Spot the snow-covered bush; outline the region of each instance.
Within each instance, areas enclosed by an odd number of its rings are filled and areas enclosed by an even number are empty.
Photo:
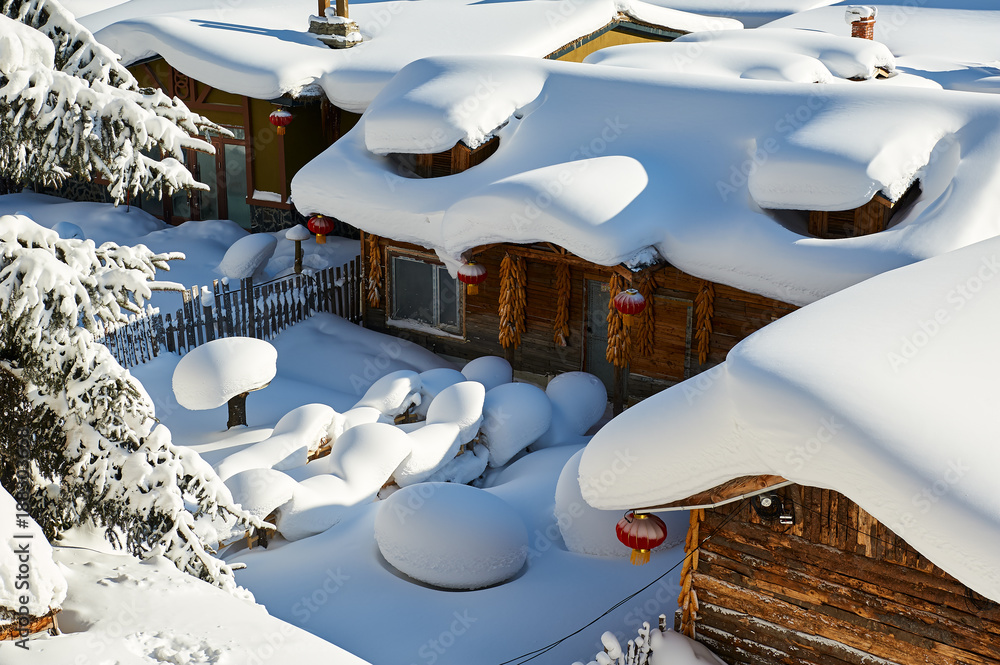
[[[99,42],[55,0],[4,0],[0,22],[0,176],[21,183],[57,184],[69,176],[89,180],[99,176],[109,179],[109,192],[116,203],[142,191],[155,191],[161,184],[168,193],[178,189],[209,189],[195,181],[182,163],[184,147],[214,154],[212,144],[193,137],[206,130],[227,132],[190,110],[178,98],[170,99],[160,91],[141,87],[112,51]],[[156,151],[163,157],[149,156]]]
[[[123,247],[107,242],[98,249],[92,241],[66,239],[22,216],[1,216],[0,221],[0,370],[16,388],[2,391],[5,427],[0,443],[0,484],[12,491],[51,540],[73,526],[89,523],[104,527],[107,539],[118,546],[120,533],[129,551],[138,556],[164,555],[185,571],[236,593],[237,589],[231,568],[211,554],[197,533],[218,533],[206,526],[217,519],[248,528],[263,526],[262,522],[241,510],[211,467],[193,450],[172,445],[169,429],[156,423],[153,403],[143,388],[93,337],[97,322],[125,321],[126,312],[138,312],[151,294],[155,272],[180,255],[155,253],[144,246]],[[14,415],[21,419],[16,432],[9,420]]]
[[[604,650],[586,665],[726,665],[703,644],[666,628],[666,615],[659,615],[659,629],[651,629],[649,622],[644,622],[635,639],[631,640],[623,647],[616,636],[609,631],[602,634],[601,639]],[[584,665],[578,661],[575,665]]]

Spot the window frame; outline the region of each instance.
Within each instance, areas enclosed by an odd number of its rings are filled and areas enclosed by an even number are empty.
[[[386,277],[385,318],[387,326],[400,329],[412,330],[436,336],[464,340],[466,335],[465,290],[462,283],[454,278],[458,298],[457,307],[458,325],[443,327],[440,321],[440,269],[445,266],[434,254],[391,247],[385,247],[384,261]],[[395,307],[395,263],[396,259],[407,260],[429,265],[435,268],[433,275],[432,302],[435,324],[415,319],[393,318],[392,314]]]

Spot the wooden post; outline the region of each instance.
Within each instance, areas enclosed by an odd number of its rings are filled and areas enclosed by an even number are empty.
[[[338,17],[349,18],[349,11],[348,0],[336,0],[336,11]]]
[[[247,391],[235,396],[228,401],[228,406],[229,416],[227,424],[227,429],[239,425],[247,426],[246,415],[246,400],[248,393]]]
[[[294,269],[294,274],[301,274],[303,267],[303,256],[302,241],[297,240],[293,242],[295,243]]]
[[[325,17],[325,12],[330,6],[330,0],[318,0],[318,17],[322,18]]]

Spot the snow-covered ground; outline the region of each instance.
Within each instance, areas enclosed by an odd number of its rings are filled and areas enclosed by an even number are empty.
[[[481,380],[497,394],[489,428],[498,451],[516,460],[488,470],[464,504],[490,533],[489,513],[514,533],[507,582],[468,592],[431,587],[397,571],[379,552],[380,543],[403,568],[420,577],[425,566],[408,554],[413,531],[387,528],[376,542],[376,519],[384,501],[360,503],[342,511],[335,526],[314,536],[297,532],[294,543],[276,536],[267,549],[236,546],[226,561],[247,564],[236,577],[268,611],[241,602],[208,585],[178,573],[164,560],[139,561],[120,553],[110,553],[99,535],[78,531],[55,547],[55,557],[69,583],[59,623],[67,636],[36,638],[27,653],[8,644],[0,647],[0,663],[67,663],[84,653],[85,663],[184,663],[359,662],[338,647],[373,663],[498,663],[549,644],[581,628],[634,591],[656,582],[587,629],[547,652],[539,662],[588,661],[601,649],[600,634],[610,629],[624,644],[642,623],[675,611],[678,570],[658,579],[684,555],[678,546],[687,524],[682,515],[670,525],[669,548],[656,553],[647,567],[630,566],[626,550],[606,548],[620,513],[593,511],[575,491],[555,491],[568,460],[578,460],[587,427],[601,417],[604,394],[585,374],[572,374],[553,382],[549,393],[525,384],[510,384],[510,371],[499,358],[470,365],[465,376],[450,369],[450,363],[406,341],[370,331],[322,313],[281,333],[271,341],[277,352],[276,375],[267,388],[251,393],[247,401],[248,426],[225,430],[226,407],[194,412],[179,406],[171,381],[180,357],[168,353],[132,370],[154,401],[158,419],[171,430],[175,444],[190,446],[214,466],[273,438],[278,420],[302,406],[347,412],[359,402],[391,410],[406,406],[375,398],[372,385],[389,373],[427,377],[424,409],[430,428],[457,427],[470,398],[441,388],[453,381]],[[189,274],[200,280],[210,275],[226,250],[226,240],[245,236],[226,222],[196,222],[168,229],[139,211],[94,204],[71,204],[29,195],[0,197],[0,212],[23,210],[47,226],[71,219],[87,234],[100,240],[157,241],[161,247],[202,257]],[[470,540],[461,550],[462,522],[452,523],[431,485],[413,484],[388,507],[384,517],[405,520],[410,510],[442,534],[424,544],[438,561],[453,551],[460,555],[443,573],[449,580],[482,574],[464,564],[483,549]],[[546,428],[528,422],[553,422],[557,425],[541,445],[564,444],[517,456],[518,449]],[[578,551],[602,551],[602,557],[568,551],[564,531]],[[199,248],[215,229],[233,232]],[[502,407],[519,404],[519,417],[505,418]],[[474,433],[479,421],[465,417]],[[528,407],[541,415],[527,419]]]

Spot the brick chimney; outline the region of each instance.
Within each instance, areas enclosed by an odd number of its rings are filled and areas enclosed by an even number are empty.
[[[873,6],[852,6],[846,7],[845,17],[845,21],[851,25],[851,36],[870,40],[874,40],[874,29],[877,13],[877,8]]]
[[[335,11],[331,6],[330,0],[318,0],[319,16],[310,16],[309,32],[317,35],[319,40],[331,48],[340,49],[352,47],[362,42],[362,37],[356,23],[349,18],[348,0],[335,0]]]

